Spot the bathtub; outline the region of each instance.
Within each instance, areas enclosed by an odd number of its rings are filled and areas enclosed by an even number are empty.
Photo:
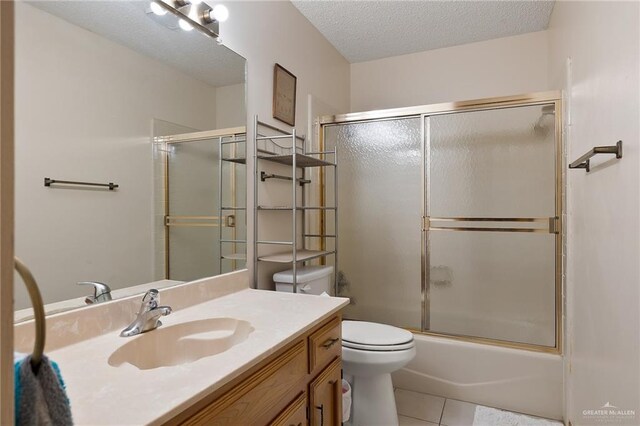
[[[415,334],[417,355],[407,366],[393,374],[394,387],[446,397],[533,415],[562,420],[563,414],[563,361],[560,355],[549,354],[462,341],[434,336]]]

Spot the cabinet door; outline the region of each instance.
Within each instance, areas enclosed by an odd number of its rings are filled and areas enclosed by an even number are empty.
[[[302,393],[272,422],[270,426],[307,426],[307,398],[305,393]]]
[[[310,383],[310,396],[311,426],[335,426],[341,424],[341,404],[342,400],[341,383],[341,359],[337,358],[322,371],[315,380]]]

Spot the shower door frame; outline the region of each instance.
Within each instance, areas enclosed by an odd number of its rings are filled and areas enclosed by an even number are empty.
[[[561,354],[563,349],[563,322],[564,302],[563,297],[565,261],[565,195],[564,191],[565,175],[565,152],[562,122],[562,91],[546,91],[510,96],[487,98],[465,101],[451,102],[409,107],[322,116],[317,119],[318,139],[321,152],[325,149],[325,129],[329,126],[395,119],[421,118],[422,182],[422,195],[421,206],[422,210],[421,273],[421,298],[422,330],[408,328],[412,332],[422,334],[470,342],[555,354]],[[425,124],[428,117],[463,112],[484,111],[488,110],[554,104],[555,122],[555,217],[549,221],[549,233],[555,234],[555,345],[551,346],[464,335],[428,331],[430,314],[429,221],[429,187],[430,183],[429,174],[430,146],[429,130]],[[324,234],[325,220],[321,216],[319,225]],[[324,195],[324,188],[320,188],[320,196]]]

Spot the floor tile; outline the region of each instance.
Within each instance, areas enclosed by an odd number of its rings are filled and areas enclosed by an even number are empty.
[[[399,416],[399,426],[438,426],[438,424],[417,419],[410,417],[403,416]]]
[[[475,411],[477,406],[476,404],[450,399],[446,399],[443,413],[441,423],[442,426],[469,426],[473,425]]]
[[[444,406],[445,398],[410,391],[402,389],[397,389],[395,393],[397,410],[399,415],[413,418],[439,424]]]

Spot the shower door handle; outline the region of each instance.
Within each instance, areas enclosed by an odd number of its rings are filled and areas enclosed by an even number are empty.
[[[235,215],[227,215],[225,218],[225,226],[228,227],[235,227],[236,225]]]
[[[423,217],[423,231],[455,231],[498,232],[539,233],[560,234],[562,224],[560,218],[556,217],[533,217],[509,218],[503,217],[499,218],[479,217]],[[506,224],[504,223],[519,224],[519,226],[506,227],[502,226],[497,226],[498,223]],[[489,227],[482,224],[490,224]],[[522,226],[526,224],[530,226]]]

